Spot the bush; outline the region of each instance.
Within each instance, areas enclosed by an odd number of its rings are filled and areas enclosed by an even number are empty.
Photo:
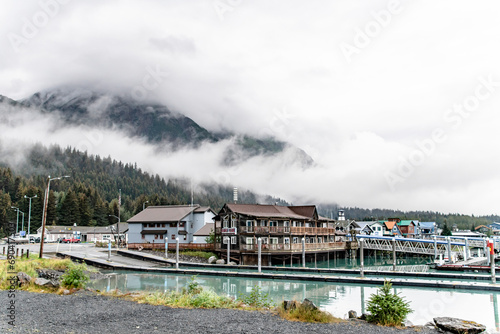
[[[62,277],[61,286],[68,288],[83,288],[89,280],[89,276],[85,272],[85,266],[79,265],[74,265],[67,269],[65,273]]]
[[[412,312],[408,302],[405,301],[404,298],[395,293],[391,293],[392,283],[386,280],[383,285],[376,294],[372,294],[367,304],[367,310],[371,313],[367,317],[367,321],[386,326],[399,326],[403,324],[408,314]]]
[[[261,308],[268,308],[274,305],[270,298],[268,293],[263,294],[260,287],[256,285],[252,288],[252,289],[249,295],[244,295],[246,294],[240,293],[240,295],[239,300],[248,305],[252,307]]]

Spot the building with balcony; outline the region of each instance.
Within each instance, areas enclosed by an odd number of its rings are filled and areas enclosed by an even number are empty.
[[[198,205],[172,205],[168,206],[150,206],[128,220],[129,226],[128,237],[129,235],[129,249],[165,249],[166,243],[169,248],[175,248],[177,237],[179,240],[180,248],[185,249],[212,249],[214,245],[201,243],[196,239],[194,234],[207,224],[213,223],[213,218],[216,214],[210,207],[202,207]]]
[[[329,258],[331,252],[345,250],[345,233],[338,237],[336,235],[336,221],[319,216],[314,205],[302,206],[288,206],[249,204],[225,204],[214,218],[216,226],[215,233],[215,250],[220,253],[222,257],[227,259],[227,251],[229,247],[230,259],[241,264],[257,264],[258,242],[259,237],[262,243],[262,265],[296,264],[300,261],[302,253],[302,239],[304,239],[306,255],[310,260],[315,259],[325,260]]]

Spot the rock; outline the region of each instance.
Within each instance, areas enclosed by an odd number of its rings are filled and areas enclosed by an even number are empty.
[[[58,271],[51,269],[36,269],[37,273],[39,278],[43,278],[49,280],[59,280],[60,278],[64,273],[65,272]]]
[[[307,299],[304,299],[302,303],[302,307],[307,308],[309,308],[313,310],[317,310],[318,309],[316,305],[313,302],[306,298]]]
[[[428,322],[423,326],[430,329],[432,329],[436,328],[436,327],[434,323],[429,321],[430,322]]]
[[[60,285],[59,281],[55,280],[51,280],[43,278],[37,278],[34,280],[34,284],[40,286],[55,287],[59,287]]]
[[[349,319],[356,318],[357,318],[357,312],[353,310],[350,310],[348,313],[348,317]]]
[[[216,260],[216,264],[225,264],[225,261],[222,259],[218,259],[220,260]]]
[[[63,291],[63,295],[69,295],[70,293],[70,291],[66,289],[64,290]]]
[[[293,300],[285,300],[282,305],[284,310],[286,311],[296,309],[297,307],[297,301]]]
[[[229,265],[234,266],[237,264],[235,262],[231,261],[227,264]]]
[[[17,273],[18,282],[20,286],[22,285],[29,284],[32,278],[27,274],[23,272],[18,272],[20,273]]]
[[[407,319],[406,318],[403,324],[405,327],[414,327],[414,324],[410,321]]]
[[[366,321],[368,318],[369,314],[365,313],[364,313],[357,319],[364,320]]]
[[[215,256],[211,256],[208,260],[208,264],[212,264],[216,262],[217,261],[217,257]]]
[[[478,323],[472,321],[468,321],[456,318],[446,317],[438,317],[433,319],[435,324],[440,329],[454,333],[481,333],[486,330],[485,326]]]

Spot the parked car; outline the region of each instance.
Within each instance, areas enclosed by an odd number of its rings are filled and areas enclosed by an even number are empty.
[[[30,236],[30,238],[29,242],[32,243],[40,243],[41,239],[40,237],[36,237]]]
[[[80,243],[81,241],[80,239],[72,238],[63,238],[61,242],[64,243]]]

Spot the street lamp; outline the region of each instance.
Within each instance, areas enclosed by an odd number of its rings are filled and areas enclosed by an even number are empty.
[[[50,192],[50,182],[53,180],[59,180],[63,178],[68,178],[71,176],[63,176],[54,178],[50,178],[50,174],[48,177],[48,183],[45,195],[44,201],[44,205],[42,217],[42,227],[41,225],[42,230],[41,234],[40,247],[39,258],[43,258],[43,249],[44,241],[45,229],[46,219],[47,213],[48,199]]]
[[[11,206],[11,208],[17,210],[17,214],[16,227],[16,234],[18,233],[18,229],[19,215],[19,208],[17,207]]]
[[[113,215],[109,215],[107,216],[117,218],[117,235],[118,233],[117,240],[117,248],[119,248],[120,238],[119,232],[119,228],[120,218],[117,216]],[[114,228],[112,227],[111,227],[112,229]]]
[[[145,208],[145,204],[150,202],[148,201],[147,201],[143,203],[143,211]]]
[[[29,209],[28,226],[28,231],[27,235],[28,239],[28,243],[29,243],[30,231],[30,226],[31,210],[31,201],[33,198],[37,198],[37,195],[30,197],[29,198],[26,194],[24,197],[29,199]]]

